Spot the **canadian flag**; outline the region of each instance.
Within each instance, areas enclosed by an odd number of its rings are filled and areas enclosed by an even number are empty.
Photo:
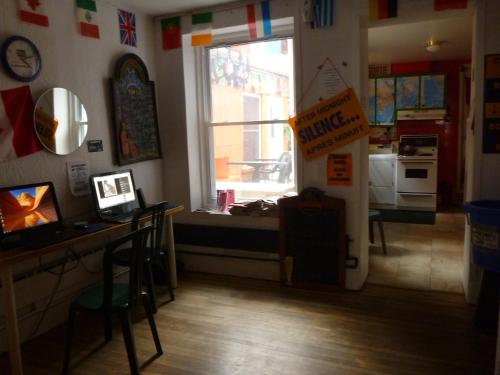
[[[31,154],[41,149],[34,130],[33,119],[34,105],[29,85],[13,89],[0,91],[0,161],[12,159]]]
[[[19,8],[19,16],[22,21],[42,26],[49,27],[49,21],[46,8],[46,0],[18,0]]]

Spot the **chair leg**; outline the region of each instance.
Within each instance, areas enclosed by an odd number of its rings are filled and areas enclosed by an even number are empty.
[[[145,264],[145,278],[148,295],[150,296],[150,299],[153,313],[156,314],[157,312],[157,307],[154,281],[152,269],[152,259]]]
[[[69,310],[69,316],[67,324],[66,339],[65,352],[63,365],[63,369],[62,373],[67,374],[69,369],[69,365],[71,352],[71,346],[74,329],[76,312],[76,306],[72,303]]]
[[[371,220],[369,220],[369,239],[370,243],[374,244],[374,238],[373,225],[373,221]]]
[[[175,299],[175,297],[171,282],[170,275],[170,265],[168,257],[168,253],[164,253],[164,257],[163,255],[164,261],[164,265],[167,278],[168,288],[170,297],[170,301],[174,301]]]
[[[112,340],[112,314],[110,313],[106,313],[105,316],[105,329],[104,327],[105,333],[105,341],[108,342]]]
[[[378,222],[379,232],[381,239],[383,251],[386,256],[387,253],[386,244],[385,239],[383,225],[382,219],[380,218],[379,217]]]
[[[149,295],[145,294],[147,295],[143,295],[143,303],[144,307],[150,327],[151,331],[155,344],[156,350],[159,355],[163,354],[163,352],[160,341],[156,325],[154,318],[154,315],[152,307],[152,302]]]
[[[125,344],[127,352],[131,375],[139,375],[139,370],[136,353],[131,321],[130,314],[130,310],[124,310],[119,313]]]

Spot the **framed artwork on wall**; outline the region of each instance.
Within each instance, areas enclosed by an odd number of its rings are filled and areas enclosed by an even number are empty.
[[[157,116],[154,82],[150,81],[147,69],[143,61],[136,55],[131,53],[123,56],[116,62],[114,76],[111,80],[111,86],[113,109],[113,117],[117,165],[125,165],[153,159],[161,158],[161,150]]]
[[[446,88],[446,74],[429,74],[427,75],[420,75],[420,109],[440,109],[445,108]]]
[[[394,77],[382,77],[376,79],[376,106],[375,115],[376,125],[394,125],[395,119],[395,105],[394,101],[395,89],[395,81]]]
[[[405,109],[418,109],[419,105],[420,83],[420,76],[416,75],[410,76],[400,76],[396,77],[396,110]]]

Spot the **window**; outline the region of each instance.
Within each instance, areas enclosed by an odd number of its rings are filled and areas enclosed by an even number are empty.
[[[236,201],[279,197],[288,192],[296,192],[295,153],[292,132],[287,122],[288,118],[294,113],[293,38],[271,40],[213,47],[205,49],[205,85],[204,89],[205,103],[205,117],[202,124],[205,128],[202,134],[206,134],[208,158],[210,162],[210,175],[211,197],[215,196],[217,190],[235,189]]]

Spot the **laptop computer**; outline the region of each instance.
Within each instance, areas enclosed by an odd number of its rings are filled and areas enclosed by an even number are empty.
[[[130,222],[135,214],[141,210],[137,197],[134,182],[133,175],[131,170],[117,171],[91,175],[90,178],[90,186],[95,206],[97,217],[103,220],[111,222],[120,223]]]

